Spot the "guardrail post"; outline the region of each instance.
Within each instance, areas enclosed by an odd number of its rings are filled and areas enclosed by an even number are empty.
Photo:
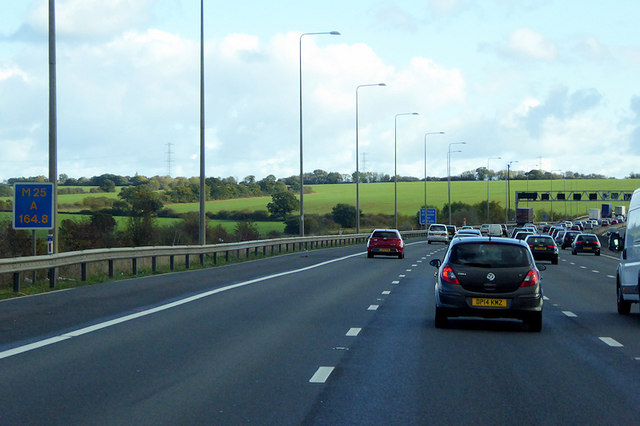
[[[20,273],[18,272],[14,272],[13,275],[13,290],[16,294],[17,293],[20,291]]]
[[[228,264],[229,260],[229,251],[227,251],[229,250],[225,251],[225,262],[227,262]]]
[[[137,275],[137,258],[132,258],[132,275]]]
[[[188,269],[190,268],[190,257],[188,253],[185,257],[185,268]]]
[[[82,262],[84,263],[81,263],[81,281],[86,282],[87,280],[87,266],[86,262]]]
[[[49,288],[55,288],[55,284],[56,270],[55,268],[49,268],[49,282],[50,280]]]
[[[175,268],[175,257],[174,255],[170,255],[170,269],[172,272]]]
[[[199,257],[200,259],[200,265],[203,266],[204,266],[205,262],[205,255],[204,253],[200,253]]]
[[[249,248],[246,248],[246,256],[247,260],[249,258],[249,254],[250,250]]]
[[[266,245],[265,245],[261,248],[263,248],[263,256],[266,256]]]
[[[214,252],[213,255],[213,261],[214,265],[217,265],[217,252]]]
[[[152,256],[152,272],[155,273],[157,272],[157,256]]]
[[[113,259],[109,259],[108,262],[108,272],[109,278],[113,278],[114,276],[114,263]]]

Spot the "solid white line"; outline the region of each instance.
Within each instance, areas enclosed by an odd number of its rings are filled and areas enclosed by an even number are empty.
[[[570,311],[562,311],[564,315],[565,314],[567,317],[571,317],[574,318],[578,316],[574,313]]]
[[[379,305],[370,305],[367,310],[372,311],[374,311],[378,309],[379,307]]]
[[[599,337],[599,339],[608,345],[612,347],[623,347],[623,345],[614,339],[610,337]]]
[[[112,320],[76,330],[64,334],[26,345],[0,352],[0,359],[5,358],[53,344],[70,338],[79,336],[109,327],[125,322],[169,309],[179,306],[230,290],[254,284],[271,279],[306,271],[350,258],[363,255],[364,252],[342,257],[322,262],[302,268],[270,275],[226,286],[212,290],[150,309],[121,317]]]
[[[318,368],[318,369],[308,382],[313,383],[325,383],[329,376],[332,372],[334,369],[334,367],[324,366],[322,366]]]
[[[352,337],[359,336],[357,335],[361,332],[362,328],[350,328],[348,332],[347,331],[346,336]]]

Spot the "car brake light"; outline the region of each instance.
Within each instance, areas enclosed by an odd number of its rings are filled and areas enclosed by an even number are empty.
[[[525,287],[534,286],[538,283],[539,279],[538,273],[534,270],[530,270],[527,275],[524,279],[520,287]]]
[[[453,270],[450,266],[445,266],[442,271],[442,279],[446,282],[459,285],[460,283],[457,278]]]
[[[576,243],[579,244],[583,242],[581,240],[577,240]]]

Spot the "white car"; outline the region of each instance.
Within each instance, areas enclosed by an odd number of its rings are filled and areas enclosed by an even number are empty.
[[[427,241],[429,245],[433,242],[442,242],[448,245],[449,237],[446,225],[442,224],[431,224],[428,230]]]

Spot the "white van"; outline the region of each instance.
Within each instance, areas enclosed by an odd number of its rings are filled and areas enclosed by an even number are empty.
[[[503,230],[501,225],[499,224],[489,224],[488,226],[488,230],[487,234],[490,236],[497,237],[502,237],[503,235]]]
[[[618,313],[625,315],[629,314],[632,303],[640,303],[640,297],[639,287],[640,283],[640,187],[633,192],[627,218],[626,234],[623,240],[623,245],[618,243],[612,245],[623,249],[617,269],[617,307]]]

